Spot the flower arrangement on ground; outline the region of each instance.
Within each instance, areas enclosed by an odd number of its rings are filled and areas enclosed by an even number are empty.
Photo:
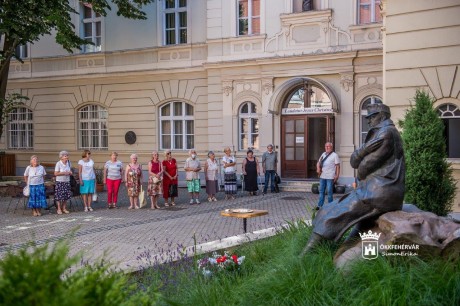
[[[219,272],[224,271],[239,271],[242,263],[246,256],[241,256],[239,257],[235,254],[230,255],[226,250],[223,255],[219,255],[217,252],[213,252],[212,256],[203,258],[197,261],[199,270],[201,270],[202,274],[207,277]]]

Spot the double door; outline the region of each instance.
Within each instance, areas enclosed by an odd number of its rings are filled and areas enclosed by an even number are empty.
[[[281,150],[281,165],[282,177],[287,178],[312,179],[317,178],[316,168],[316,164],[320,156],[324,151],[324,146],[327,141],[334,143],[334,116],[329,115],[298,115],[294,116],[288,115],[282,117]]]

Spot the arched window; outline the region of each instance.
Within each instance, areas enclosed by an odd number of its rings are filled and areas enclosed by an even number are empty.
[[[444,104],[438,107],[439,115],[443,122],[445,127],[444,134],[446,141],[446,146],[447,154],[449,158],[460,158],[460,137],[458,131],[460,131],[460,109],[456,105],[452,104]]]
[[[258,120],[256,105],[251,102],[245,102],[240,106],[239,117],[239,150],[245,150],[249,148],[253,148],[258,149],[259,147],[259,118]]]
[[[164,105],[160,108],[160,145],[161,149],[169,149],[184,150],[194,148],[194,111],[193,106],[184,102],[178,102],[171,102]]]
[[[79,149],[93,149],[108,150],[108,130],[107,125],[108,111],[104,108],[98,105],[88,105],[78,110],[78,129]]]
[[[23,107],[19,107],[14,109],[9,113],[8,128],[8,144],[10,149],[33,149],[33,115],[32,111],[27,108]]]
[[[370,96],[372,97],[367,97],[363,102],[361,106],[360,118],[361,124],[361,143],[364,143],[366,137],[369,130],[368,120],[366,119],[367,111],[367,106],[370,104],[378,103],[382,103],[382,101],[379,97],[375,96]]]
[[[306,83],[296,88],[288,98],[284,108],[292,109],[293,108],[332,108],[332,103],[330,98],[326,92],[322,89],[314,84],[306,82]]]

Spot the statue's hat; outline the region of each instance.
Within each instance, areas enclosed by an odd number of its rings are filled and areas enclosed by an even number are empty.
[[[367,113],[366,118],[367,118],[377,113],[384,112],[388,113],[390,116],[391,114],[390,110],[388,106],[382,103],[372,103],[367,106]]]

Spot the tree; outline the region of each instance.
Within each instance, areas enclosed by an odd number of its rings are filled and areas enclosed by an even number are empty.
[[[427,93],[419,90],[417,90],[415,97],[415,105],[408,110],[403,121],[398,122],[403,129],[402,136],[404,147],[406,163],[406,181],[405,202],[415,204],[421,209],[433,212],[439,215],[445,215],[451,211],[456,190],[456,183],[453,177],[451,165],[446,161],[447,155],[444,134],[444,125],[437,112],[433,107],[433,101]]]
[[[70,53],[77,49],[81,49],[82,45],[91,43],[79,37],[75,32],[75,27],[71,20],[72,15],[79,13],[68,3],[73,0],[0,0],[0,118],[7,118],[7,112],[16,101],[6,98],[6,92],[10,62],[13,57],[22,62],[15,51],[18,46],[37,41],[44,35],[50,35],[54,31],[56,42]],[[106,16],[108,10],[112,10],[109,1],[118,7],[117,15],[133,19],[146,19],[146,14],[142,11],[142,7],[150,3],[154,2],[154,0],[85,0],[84,2],[91,6],[94,11],[101,14],[102,16]],[[0,124],[0,138],[3,133],[3,124]]]

